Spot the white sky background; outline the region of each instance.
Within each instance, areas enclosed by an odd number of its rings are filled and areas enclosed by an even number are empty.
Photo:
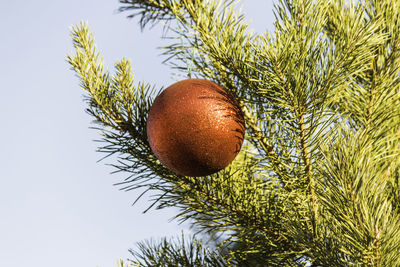
[[[0,123],[0,267],[49,267],[94,266],[109,267],[116,266],[117,259],[131,257],[127,249],[135,247],[135,243],[145,239],[179,235],[184,227],[168,220],[175,214],[173,209],[141,213],[150,203],[145,199],[132,207],[137,192],[120,192],[113,184],[122,180],[126,175],[111,175],[112,168],[104,165],[109,161],[96,162],[104,155],[96,152],[97,144],[92,141],[101,137],[97,131],[90,129],[92,118],[84,112],[86,106],[82,99],[82,91],[79,86],[79,80],[66,62],[66,55],[73,52],[69,31],[71,25],[84,21],[88,21],[95,36],[95,41],[107,67],[112,71],[114,63],[124,57],[132,59],[136,81],[144,80],[160,87],[173,83],[172,71],[166,66],[161,64],[164,58],[160,56],[161,50],[155,49],[163,44],[160,27],[139,31],[138,19],[128,20],[125,13],[118,13],[118,0],[64,0],[10,1],[0,0]],[[253,22],[251,27],[262,33],[267,27],[272,30],[272,0],[244,0],[244,9],[247,18]]]

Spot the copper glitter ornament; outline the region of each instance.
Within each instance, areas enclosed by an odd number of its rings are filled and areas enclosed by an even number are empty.
[[[215,83],[204,79],[187,79],[173,84],[164,90],[155,100],[151,108],[147,122],[147,136],[152,150],[161,163],[169,169],[178,174],[188,176],[205,176],[216,172],[229,165],[239,152],[243,142],[245,129],[243,115],[237,102],[233,96],[222,87]]]

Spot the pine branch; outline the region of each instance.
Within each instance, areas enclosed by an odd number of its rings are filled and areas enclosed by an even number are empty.
[[[146,127],[146,118],[153,101],[154,87],[140,82],[137,86],[133,85],[132,67],[129,61],[124,59],[116,64],[116,72],[112,78],[104,71],[103,62],[99,55],[94,44],[94,39],[87,24],[82,23],[77,27],[72,28],[73,45],[76,50],[75,55],[67,57],[68,61],[81,80],[81,86],[87,93],[86,100],[89,105],[88,113],[93,116],[100,127],[96,128],[102,132],[103,138],[100,142],[106,144],[98,149],[109,156],[116,154],[119,158],[119,165],[114,165],[119,171],[130,172],[134,174],[126,179],[131,183],[138,182],[137,188],[149,186],[155,189],[163,188],[164,180],[152,180],[160,176],[169,179],[176,179],[175,175],[168,170],[153,156],[147,140]]]
[[[86,25],[82,25],[73,31],[76,42],[77,56],[68,58],[70,63],[81,76],[85,90],[89,92],[89,100],[92,107],[91,114],[97,119],[107,145],[102,147],[100,151],[112,154],[116,153],[121,154],[119,165],[115,166],[118,171],[130,171],[132,175],[119,185],[126,184],[125,190],[141,189],[145,192],[149,190],[157,190],[161,192],[160,197],[155,199],[154,204],[160,202],[159,208],[170,205],[180,206],[189,212],[193,212],[200,215],[208,213],[203,204],[219,206],[222,214],[214,213],[219,220],[213,219],[216,224],[208,224],[204,221],[209,229],[217,229],[221,231],[234,228],[242,230],[250,226],[258,232],[268,229],[270,241],[288,247],[288,243],[283,242],[282,237],[275,234],[272,229],[280,229],[273,220],[279,220],[274,195],[270,195],[269,203],[263,201],[265,189],[262,185],[266,183],[258,179],[259,185],[255,187],[242,178],[238,173],[234,177],[236,182],[226,189],[226,178],[230,176],[228,173],[217,175],[213,179],[195,180],[189,177],[178,177],[167,172],[150,153],[145,134],[145,118],[151,102],[148,98],[146,88],[142,86],[137,89],[133,87],[133,80],[130,66],[126,60],[117,64],[117,72],[112,81],[104,78],[105,82],[99,83],[90,72],[92,67],[97,70],[97,75],[102,72],[99,62],[92,60],[98,56],[95,51],[92,38]],[[241,175],[254,173],[249,169],[257,167],[255,159],[248,158],[251,161],[244,161],[238,166],[232,165],[229,170],[234,173],[240,171]],[[273,219],[267,225],[276,227],[271,229],[262,225],[265,218],[272,214],[264,215],[264,208],[269,206],[268,212],[276,213]],[[245,211],[251,207],[255,208],[256,201],[260,201],[253,213],[249,214]],[[79,50],[79,47],[87,47],[87,50]],[[217,190],[225,190],[222,196]],[[159,181],[155,180],[156,174],[160,176]],[[107,131],[104,126],[113,128]],[[270,181],[270,185],[274,187],[274,182]],[[184,201],[176,201],[183,197]],[[103,77],[109,77],[105,73]],[[184,214],[179,215],[184,218]]]
[[[273,180],[264,180],[254,179],[250,174],[255,172],[243,166],[243,160],[237,160],[239,165],[228,172],[235,174],[222,173],[216,176],[182,181],[180,188],[175,188],[161,199],[161,205],[179,207],[182,211],[176,218],[195,220],[195,225],[201,226],[205,231],[236,231],[242,233],[233,235],[231,241],[237,242],[237,236],[241,236],[240,240],[247,240],[249,252],[241,251],[242,255],[250,254],[259,253],[266,262],[278,262],[279,258],[281,263],[302,252],[286,233],[286,227],[282,222],[288,222],[297,220],[290,211],[284,214],[284,210],[291,205],[291,198],[286,196],[274,193],[280,184]]]
[[[122,5],[119,9],[120,12],[135,10],[142,9],[141,11],[134,13],[130,14],[127,18],[132,18],[139,15],[141,16],[139,24],[142,30],[144,29],[147,24],[152,23],[153,27],[158,21],[168,21],[174,18],[169,11],[169,6],[165,2],[167,1],[153,0],[119,0]]]
[[[120,0],[124,6],[119,10],[136,12],[131,16],[140,16],[140,27],[159,21],[176,21],[169,26],[174,39],[180,41],[163,48],[175,68],[187,72],[187,50],[192,49],[193,74],[218,82],[234,94],[241,101],[248,130],[244,148],[232,165],[215,175],[198,178],[177,176],[165,169],[152,154],[147,142],[145,128],[146,118],[152,102],[151,87],[142,83],[134,87],[130,62],[124,59],[116,65],[116,73],[111,77],[105,70],[86,26],[72,30],[76,55],[68,57],[68,61],[80,77],[82,88],[88,92],[89,113],[98,121],[106,144],[99,151],[120,155],[116,170],[132,173],[121,185],[127,190],[157,191],[152,205],[161,208],[173,206],[182,210],[177,216],[180,220],[190,220],[204,232],[229,233],[222,244],[233,244],[226,247],[236,263],[245,265],[260,262],[274,266],[346,266],[351,264],[373,266],[396,266],[400,264],[397,253],[400,242],[400,181],[399,138],[400,122],[399,74],[400,60],[400,5],[398,1],[378,0],[351,2],[343,1],[280,0],[275,6],[276,23],[274,36],[250,33],[241,13],[234,5],[235,1],[167,0]],[[146,261],[191,264],[193,259],[204,260],[200,254],[188,254],[184,244],[176,247],[164,241],[163,245],[143,248],[140,260]],[[190,245],[190,252],[200,246]]]
[[[269,161],[271,161],[273,167],[275,172],[280,178],[283,181],[287,180],[290,176],[286,168],[280,160],[278,156],[273,149],[273,145],[271,145],[263,132],[259,126],[255,118],[251,114],[247,107],[244,105],[242,105],[242,108],[245,118],[248,127],[253,134],[250,138],[254,138],[258,144],[260,144],[264,151],[267,155]],[[290,190],[290,186],[288,186],[287,189]]]
[[[118,263],[118,267],[140,267],[140,265],[138,264],[133,264],[130,262],[124,262],[123,260],[119,260]]]
[[[388,97],[398,90],[398,78],[396,74],[398,71],[398,64],[388,64],[391,52],[396,53],[396,44],[399,36],[397,28],[392,26],[390,30],[385,26],[397,23],[399,15],[396,8],[396,4],[389,4],[385,1],[377,2],[371,1],[363,2],[343,8],[344,3],[340,2],[338,5],[332,4],[330,14],[336,13],[336,17],[332,15],[327,28],[338,47],[347,42],[354,34],[343,28],[343,21],[351,20],[353,25],[360,25],[356,27],[365,28],[375,38],[367,40],[370,45],[370,58],[365,57],[369,62],[358,72],[348,74],[350,82],[344,92],[346,95],[340,99],[340,110],[346,110],[351,116],[356,125],[354,127],[361,128],[367,127],[372,129],[381,124],[382,121],[389,120],[391,115],[397,116],[399,110],[393,110],[393,107],[398,105],[390,101],[397,101],[396,98]],[[390,16],[384,18],[388,12],[383,10],[396,10],[395,13],[390,12]],[[392,81],[391,84],[381,84],[381,81]],[[366,12],[368,19],[357,14],[362,14]],[[385,99],[387,101],[382,101],[376,102],[377,98]],[[354,99],[355,97],[359,98],[355,101],[348,101],[348,99]],[[394,113],[387,112],[387,108],[392,109]],[[380,9],[382,13],[375,13]]]
[[[132,261],[133,262],[140,266],[157,266],[164,267],[175,266],[186,267],[203,266],[205,267],[232,266],[229,260],[225,259],[226,256],[215,250],[211,251],[210,249],[204,247],[201,241],[197,240],[195,237],[191,237],[188,241],[183,234],[180,240],[168,240],[164,238],[160,243],[149,242],[142,242],[138,244],[138,250],[130,250],[130,251],[134,258]]]
[[[326,157],[322,163],[324,167],[323,175],[325,179],[323,183],[325,190],[319,193],[320,198],[329,213],[323,216],[333,215],[325,219],[329,227],[342,243],[341,250],[353,261],[375,266],[380,262],[384,266],[396,266],[399,260],[392,255],[388,251],[398,251],[398,241],[400,237],[400,232],[394,225],[399,223],[400,218],[394,208],[387,186],[391,178],[382,174],[387,172],[387,166],[393,158],[398,156],[398,148],[389,150],[391,155],[387,158],[378,157],[382,153],[387,153],[388,148],[385,141],[374,142],[374,138],[370,138],[369,133],[365,131],[354,138],[353,133],[343,129],[342,133],[331,147],[326,147],[325,153]],[[387,244],[381,239],[386,237],[392,240]]]

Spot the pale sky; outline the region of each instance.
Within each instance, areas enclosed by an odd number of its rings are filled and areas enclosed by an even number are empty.
[[[132,207],[138,192],[122,192],[114,184],[125,178],[127,174],[109,174],[115,169],[105,165],[114,161],[97,162],[103,155],[96,152],[97,144],[93,141],[101,136],[96,130],[90,129],[92,119],[85,111],[86,105],[82,100],[83,91],[79,88],[79,81],[66,61],[66,55],[73,52],[69,31],[71,25],[84,21],[88,22],[95,36],[95,41],[110,72],[114,63],[124,57],[131,59],[137,82],[144,80],[159,87],[168,85],[174,82],[171,69],[161,63],[164,59],[157,48],[163,44],[160,27],[139,31],[138,19],[130,20],[126,18],[127,13],[118,13],[118,0],[75,0],[61,1],[57,0],[15,1],[0,0],[0,94],[0,137],[2,141],[0,159],[0,267],[81,267],[113,267],[120,258],[125,259],[130,257],[128,249],[135,247],[135,243],[145,239],[176,236],[188,228],[170,220],[176,212],[172,209],[166,210],[152,210],[145,214],[141,213],[150,203],[146,197]],[[272,0],[244,0],[244,11],[256,32],[264,32],[266,28],[272,29]]]

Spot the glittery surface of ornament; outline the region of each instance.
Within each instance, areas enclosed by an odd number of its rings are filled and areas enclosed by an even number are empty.
[[[225,89],[214,82],[202,79],[187,79],[173,84],[164,90],[155,100],[151,108],[147,122],[147,134],[149,143],[153,152],[163,165],[177,174],[189,176],[205,176],[216,172],[228,166],[239,152],[243,141],[245,129],[243,115],[235,98]]]

